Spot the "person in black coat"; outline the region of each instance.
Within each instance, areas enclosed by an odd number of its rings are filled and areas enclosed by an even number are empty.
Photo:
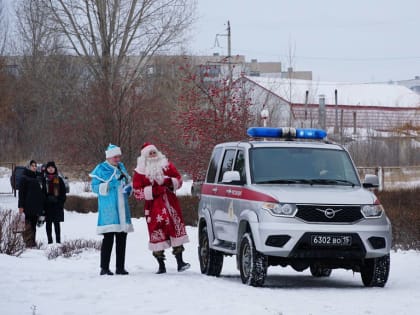
[[[54,161],[49,161],[45,166],[45,171],[43,181],[43,192],[45,196],[45,211],[46,231],[48,240],[48,244],[53,243],[52,232],[52,225],[54,224],[55,235],[56,239],[56,243],[60,243],[61,241],[60,222],[64,222],[64,205],[66,198],[66,191],[64,182],[62,178],[58,175],[58,171]]]
[[[42,189],[42,180],[38,175],[36,170],[37,168],[37,161],[31,160],[28,166],[24,171],[20,186],[19,185],[18,204],[19,212],[25,214],[25,230],[23,233],[23,237],[26,247],[36,247],[36,226],[38,222],[41,223],[44,219],[44,204],[45,198]]]

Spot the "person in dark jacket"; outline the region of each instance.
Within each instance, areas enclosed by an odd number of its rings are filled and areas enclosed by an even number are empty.
[[[36,247],[36,227],[38,222],[41,223],[44,219],[44,204],[45,198],[42,189],[42,181],[37,173],[37,161],[31,160],[27,168],[24,172],[19,189],[18,204],[19,212],[25,214],[25,230],[23,233],[23,237],[26,247]]]
[[[64,205],[66,198],[66,191],[64,182],[62,178],[58,175],[58,171],[54,161],[49,161],[45,166],[45,171],[43,179],[43,191],[45,198],[45,213],[46,231],[48,240],[48,244],[53,243],[52,232],[52,225],[54,224],[55,235],[56,239],[56,243],[61,243],[60,222],[64,222]]]

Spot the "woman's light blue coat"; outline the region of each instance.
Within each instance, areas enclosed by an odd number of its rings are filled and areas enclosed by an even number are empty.
[[[98,195],[98,212],[97,233],[100,234],[111,232],[133,232],[133,227],[131,221],[131,216],[128,203],[128,195],[122,192],[125,185],[131,184],[131,178],[128,174],[126,168],[121,162],[116,166],[111,165],[108,161],[104,161],[96,166],[94,170],[89,175],[92,179],[91,183],[92,191]],[[107,195],[101,194],[99,188],[101,184],[107,185]],[[125,177],[120,180],[122,173]]]

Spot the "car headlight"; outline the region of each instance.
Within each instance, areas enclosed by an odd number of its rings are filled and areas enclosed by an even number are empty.
[[[296,205],[287,203],[283,204],[275,203],[265,203],[262,205],[262,209],[271,212],[269,213],[273,215],[284,216],[292,217],[295,215],[296,211]]]
[[[372,205],[365,205],[361,207],[362,214],[363,214],[365,218],[376,218],[381,217],[384,210],[381,204],[374,204]]]

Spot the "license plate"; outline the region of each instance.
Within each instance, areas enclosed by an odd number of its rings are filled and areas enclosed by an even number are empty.
[[[318,246],[335,246],[339,247],[344,246],[351,246],[352,242],[352,238],[351,236],[337,235],[312,235],[311,238],[311,245]]]

